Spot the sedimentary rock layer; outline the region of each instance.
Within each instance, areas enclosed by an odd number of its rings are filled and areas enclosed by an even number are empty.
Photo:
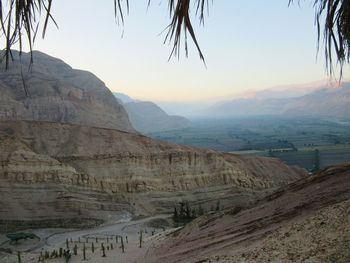
[[[229,190],[235,188],[242,192],[242,196],[255,191],[267,191],[305,176],[305,170],[287,166],[276,159],[234,155],[170,144],[153,140],[137,134],[108,129],[57,123],[22,121],[2,121],[0,125],[0,137],[1,157],[0,177],[2,183],[4,199],[0,201],[5,203],[0,210],[0,214],[14,218],[21,215],[26,215],[28,219],[37,214],[44,218],[61,215],[70,216],[75,215],[90,216],[102,207],[111,215],[113,211],[124,211],[147,214],[168,206],[184,198],[188,198],[195,202],[199,200],[216,200],[221,188],[223,193],[229,193],[226,198],[234,199],[235,191]],[[22,200],[26,195],[25,204],[20,205],[10,199]],[[104,218],[100,212],[95,216]],[[21,211],[15,207],[21,207],[25,210]],[[48,201],[46,205],[41,199]]]

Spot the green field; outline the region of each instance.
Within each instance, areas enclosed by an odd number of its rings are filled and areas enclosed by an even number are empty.
[[[319,149],[319,155],[318,160],[320,168],[339,163],[350,161],[350,120],[338,120],[315,118],[292,118],[264,117],[249,117],[247,118],[221,119],[198,119],[192,120],[192,126],[186,129],[164,132],[148,134],[152,138],[179,144],[188,145],[195,147],[212,149],[220,151],[269,156],[279,158],[288,164],[301,166],[311,171],[315,164],[315,149]]]
[[[289,165],[297,165],[305,168],[310,171],[315,167],[316,158],[315,157],[315,150],[318,149],[319,151],[319,168],[323,168],[335,164],[350,161],[350,145],[338,145],[334,146],[330,145],[331,146],[309,147],[302,148],[297,151],[285,152],[272,152],[266,151],[235,151],[231,153],[240,154],[246,154],[262,156],[273,157],[280,159]]]

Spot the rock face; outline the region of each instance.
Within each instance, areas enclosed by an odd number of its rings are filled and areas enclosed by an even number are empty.
[[[254,262],[345,262],[349,261],[350,215],[350,163],[328,168],[314,176],[300,180],[282,188],[246,209],[240,209],[236,208],[200,217],[172,235],[168,235],[166,239],[153,245],[153,251],[147,251],[147,262]],[[141,258],[138,262],[144,262]]]
[[[0,66],[0,90],[1,94],[0,99],[0,120],[24,120],[45,121],[67,123],[71,123],[88,126],[109,128],[132,132],[135,131],[130,123],[126,112],[121,104],[119,104],[112,94],[100,79],[89,72],[73,69],[62,61],[37,51],[33,52],[34,62],[29,68],[30,55],[25,53],[19,58],[18,52],[13,51],[14,59],[8,70],[4,70],[4,62]]]
[[[287,166],[276,159],[262,158],[227,154],[206,150],[201,150],[159,142],[140,135],[115,130],[57,123],[22,121],[2,121],[0,127],[1,149],[2,147],[0,177],[16,189],[34,184],[51,185],[55,188],[69,186],[77,192],[76,187],[83,189],[81,193],[87,193],[83,199],[90,199],[89,195],[97,192],[108,195],[110,200],[119,200],[123,202],[129,198],[133,199],[125,209],[132,213],[134,208],[130,206],[132,202],[141,207],[142,213],[148,214],[157,211],[169,211],[174,203],[181,200],[180,196],[191,196],[195,192],[201,189],[215,189],[222,194],[236,187],[244,192],[260,191],[264,192],[298,179],[306,175],[304,170]],[[76,207],[75,211],[88,209],[85,204],[76,205],[73,197],[72,206]],[[53,203],[60,199],[60,195],[55,190],[51,197]],[[9,217],[16,217],[7,209],[2,210],[0,205],[0,212]],[[202,199],[219,198],[202,193]],[[37,210],[43,209],[38,202]],[[121,207],[115,204],[116,211]],[[27,211],[28,218],[32,211]],[[155,195],[159,198],[154,202]],[[237,193],[231,193],[231,198]]]
[[[130,120],[132,124],[135,129],[143,134],[148,134],[148,133],[165,131],[176,130],[186,128],[191,124],[189,120],[181,116],[175,116],[169,115],[156,104],[152,102],[146,101],[133,100],[125,94],[117,93],[113,93],[123,104],[128,114]]]
[[[0,155],[0,202],[1,206],[0,213],[0,231],[6,231],[5,227],[13,220],[17,220],[14,224],[19,224],[24,220],[35,220],[87,218],[106,219],[106,218],[117,219],[128,214],[132,209],[128,203],[121,197],[113,197],[106,192],[87,186],[86,182],[89,178],[80,173],[74,168],[55,159],[47,155],[35,153],[26,143],[17,140],[13,137],[1,136],[0,145],[1,150]],[[55,220],[50,226],[55,226]],[[12,226],[12,229],[16,230],[16,226]],[[100,211],[96,217],[96,211]]]
[[[32,151],[55,159],[74,168],[79,173],[94,177],[99,183],[94,186],[100,187],[100,181],[107,183],[106,188],[116,192],[172,191],[196,189],[200,187],[235,184],[243,187],[261,189],[280,185],[298,179],[303,173],[302,169],[286,166],[276,159],[235,155],[220,153],[208,150],[201,150],[159,142],[140,135],[109,129],[94,128],[74,125],[40,122],[16,122],[9,121],[1,123],[0,132],[4,138],[10,137],[27,145]]]

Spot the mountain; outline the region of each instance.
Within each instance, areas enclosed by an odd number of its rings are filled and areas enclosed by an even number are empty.
[[[219,103],[206,110],[203,115],[218,117],[243,116],[274,115],[312,116],[334,117],[343,118],[348,118],[350,115],[350,83],[344,82],[341,87],[335,88],[323,88],[312,92],[306,95],[298,97],[274,98],[269,98],[261,97],[245,98]]]
[[[32,52],[36,62],[30,66],[30,54],[23,53],[20,60],[18,51],[13,51],[13,60],[9,69],[5,71],[3,62],[0,66],[0,88],[1,92],[0,101],[1,106],[0,111],[0,120],[26,120],[58,122],[117,129],[130,132],[136,132],[130,123],[126,112],[122,105],[114,98],[110,90],[106,87],[104,83],[91,73],[86,71],[73,69],[68,65],[62,61],[37,51]]]
[[[121,93],[120,93],[115,92],[113,93],[115,97],[121,101],[121,102],[125,104],[125,103],[134,102],[138,102],[139,100],[134,99],[125,94]]]
[[[196,101],[188,102],[184,101],[180,102],[173,101],[157,101],[157,105],[158,105],[163,109],[170,114],[174,114],[184,116],[190,119],[201,115],[202,112],[213,104],[211,101]]]
[[[168,213],[173,210],[173,205],[181,200],[199,203],[205,206],[222,199],[222,204],[246,204],[259,197],[264,196],[276,188],[306,176],[306,171],[297,167],[290,167],[276,159],[236,155],[170,144],[148,138],[135,132],[129,122],[123,106],[119,104],[111,92],[96,78],[90,73],[74,70],[61,61],[41,53],[35,52],[33,70],[24,73],[24,82],[29,95],[25,95],[20,68],[27,69],[29,54],[10,64],[10,70],[1,72],[0,98],[1,102],[0,137],[0,231],[18,230],[22,228],[39,226],[58,227],[84,226],[107,221],[111,222],[139,215],[150,215],[158,213]]]
[[[166,238],[154,242],[147,254],[147,262],[218,262],[222,263],[237,262],[348,262],[350,257],[349,243],[350,237],[350,175],[350,162],[342,165],[326,168],[314,176],[302,179],[281,188],[274,193],[247,207],[233,207],[223,211],[210,213],[198,218],[184,227],[172,233],[168,233]],[[141,258],[139,262],[145,262]]]
[[[326,88],[334,88],[339,86],[338,82],[334,82],[327,80],[321,80],[303,84],[298,84],[277,86],[262,90],[250,90],[242,92],[238,92],[229,96],[232,102],[234,100],[245,99],[280,99],[300,97],[309,94],[314,91]],[[204,117],[207,115],[211,115],[210,109],[229,101],[224,100],[220,99],[200,101],[157,101],[156,103],[169,114],[174,114],[184,116],[190,119],[193,118],[198,118]]]
[[[322,116],[333,117],[348,118],[350,115],[350,83],[344,83],[341,88],[329,89],[323,89],[316,91],[312,93],[291,101],[285,106],[284,110],[284,114],[295,115],[307,115]]]
[[[245,98],[268,99],[272,99],[270,98],[277,99],[290,98],[301,97],[308,94],[321,89],[330,89],[334,88],[339,87],[339,83],[334,81],[328,80],[319,80],[321,81],[316,81],[308,83],[301,84],[297,84],[285,85],[277,86],[266,89],[255,91],[250,91],[235,95],[234,98],[236,99]]]
[[[163,110],[159,106],[152,102],[146,101],[133,100],[128,96],[124,94],[120,93],[114,93],[115,96],[122,101],[125,108],[128,114],[130,120],[134,128],[138,131],[144,134],[155,132],[174,130],[181,129],[185,128],[190,126],[190,121],[184,117],[178,116],[173,116],[169,115]]]

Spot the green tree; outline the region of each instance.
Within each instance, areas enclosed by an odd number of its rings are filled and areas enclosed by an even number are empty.
[[[186,202],[186,204],[185,215],[186,219],[192,219],[191,212],[191,210],[188,202]]]
[[[204,214],[204,210],[200,204],[198,210],[198,215],[200,216]]]
[[[175,222],[177,222],[179,218],[178,212],[176,206],[174,208],[173,218]]]
[[[183,202],[178,203],[180,204],[179,217],[181,219],[183,219],[185,216],[185,203]]]
[[[314,165],[312,171],[314,173],[315,173],[320,170],[320,153],[318,149],[315,149],[314,154]]]
[[[218,200],[216,204],[216,206],[215,210],[218,211],[220,210],[220,200]]]

